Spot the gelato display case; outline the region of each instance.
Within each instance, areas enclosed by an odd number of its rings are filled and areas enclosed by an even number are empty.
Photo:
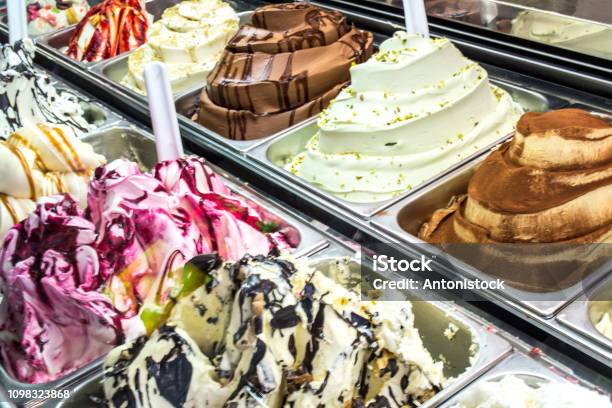
[[[406,34],[401,3],[396,0],[327,0],[291,3],[239,0],[106,0],[102,1],[27,1],[33,39],[3,46],[0,56],[0,139],[0,326],[0,405],[32,407],[225,407],[488,407],[511,400],[522,406],[612,407],[612,238],[611,187],[612,138],[611,7],[602,0],[425,0],[431,36]],[[159,163],[143,76],[144,65],[155,60],[167,69],[186,157]],[[373,270],[383,255],[432,266],[410,271]],[[406,283],[405,288],[381,289],[375,282]],[[440,284],[434,289],[415,288],[409,282]],[[60,16],[51,24],[45,12],[58,8]],[[7,39],[6,15],[0,17],[0,33]],[[500,278],[508,287],[493,287]]]

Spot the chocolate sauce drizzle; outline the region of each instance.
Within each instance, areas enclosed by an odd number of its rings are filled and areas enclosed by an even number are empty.
[[[27,118],[32,117],[36,119],[36,123],[45,122],[55,124],[63,124],[81,132],[90,131],[90,126],[83,117],[82,111],[76,96],[68,91],[57,91],[51,83],[51,79],[43,72],[36,69],[33,64],[34,48],[30,40],[16,42],[12,45],[4,45],[0,47],[0,81],[3,85],[0,95],[0,139],[5,139],[13,132],[25,126]]]
[[[209,76],[205,90],[202,94],[198,118],[201,123],[228,138],[240,140],[256,139],[284,129],[321,111],[350,79],[349,69],[353,62],[364,62],[372,54],[372,35],[349,26],[344,15],[336,11],[324,10],[310,4],[287,3],[262,7],[256,10],[252,19],[252,25],[244,25],[229,42],[221,59]]]
[[[415,407],[419,405],[411,396],[406,395],[411,367],[402,367],[395,357],[387,357],[385,366],[373,374],[371,368],[385,351],[378,348],[372,333],[374,324],[369,318],[352,313],[345,315],[322,300],[329,294],[320,292],[311,281],[312,277],[305,284],[301,293],[292,293],[291,277],[296,271],[295,265],[285,260],[269,256],[247,256],[228,267],[229,277],[237,288],[232,297],[223,301],[234,304],[232,311],[239,313],[237,330],[228,333],[228,337],[241,352],[248,354],[248,365],[240,371],[225,371],[218,368],[218,376],[232,385],[232,393],[222,405],[228,407],[248,405],[254,393],[265,401],[266,396],[282,388],[284,395],[281,406],[300,407],[288,397],[295,392],[311,393],[320,402],[333,376],[349,374],[334,371],[330,368],[315,387],[310,384],[320,351],[329,341],[326,336],[329,314],[333,313],[346,323],[355,329],[354,350],[344,355],[345,359],[354,356],[353,364],[360,364],[358,381],[354,385],[357,391],[353,401],[344,401],[344,396],[339,395],[337,400],[355,407],[366,407],[364,400],[368,394],[371,376],[387,379],[401,375],[395,382],[401,386],[402,396],[395,395],[391,387],[370,402],[367,407]],[[107,372],[107,381],[112,381],[112,401],[126,404],[130,408],[130,402],[138,398],[148,398],[147,393],[158,392],[175,407],[182,407],[191,387],[199,387],[190,379],[193,371],[189,357],[193,352],[172,326],[165,326],[155,340],[170,340],[174,345],[166,355],[145,358],[147,363],[146,387],[139,373],[131,381],[126,375],[126,369],[143,347],[140,340],[121,354],[128,356],[117,361],[112,369]],[[269,353],[279,350],[272,348],[286,346],[289,353],[295,359],[297,355],[295,332],[291,329],[298,325],[304,326],[308,339],[303,361],[295,367],[277,361],[283,370],[283,379],[276,378],[276,372],[271,365]],[[284,343],[267,343],[264,331],[265,319],[269,319],[269,324],[272,329],[272,338],[283,339]],[[276,269],[278,276],[266,279],[258,267],[268,271]],[[137,389],[145,389],[144,397],[135,395],[128,384],[136,384]],[[367,355],[364,360],[358,359],[356,350],[361,350]],[[218,365],[221,355],[210,358],[213,364]],[[295,303],[287,302],[287,296],[296,295]],[[216,348],[218,353],[224,353],[226,346]],[[436,385],[431,385],[436,393],[439,389]],[[262,311],[266,311],[271,315],[264,317]],[[179,379],[182,384],[175,384]]]

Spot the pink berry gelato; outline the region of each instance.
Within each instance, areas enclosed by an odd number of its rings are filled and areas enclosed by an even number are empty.
[[[103,355],[116,345],[152,330],[164,321],[166,312],[193,277],[182,267],[197,254],[217,254],[222,260],[235,261],[247,254],[266,255],[277,249],[288,249],[292,246],[281,228],[269,222],[259,210],[242,198],[233,194],[218,176],[200,158],[190,157],[158,164],[151,174],[141,172],[135,163],[119,160],[97,169],[90,183],[87,210],[81,211],[71,195],[57,196],[44,200],[25,221],[17,224],[8,232],[0,253],[0,289],[4,294],[0,308],[0,350],[6,370],[21,382],[40,383],[55,380]]]

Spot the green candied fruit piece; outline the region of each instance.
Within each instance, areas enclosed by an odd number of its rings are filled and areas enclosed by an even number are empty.
[[[146,330],[148,336],[166,322],[171,312],[174,305],[179,299],[189,295],[198,288],[211,282],[213,277],[208,273],[218,265],[220,261],[216,253],[210,253],[196,256],[191,260],[181,269],[180,278],[176,283],[172,290],[170,295],[166,301],[161,304],[159,298],[144,304],[140,316]]]
[[[273,221],[260,221],[256,224],[262,233],[271,233],[279,230],[279,224]]]
[[[142,311],[140,316],[142,320],[146,330],[146,334],[149,336],[166,321],[169,315],[171,309],[171,305],[169,302],[162,306],[157,304],[149,304],[143,307]]]
[[[187,263],[183,269],[180,292],[178,293],[178,297],[182,297],[194,292],[197,288],[210,282],[212,278],[209,274],[198,267],[191,263]]]

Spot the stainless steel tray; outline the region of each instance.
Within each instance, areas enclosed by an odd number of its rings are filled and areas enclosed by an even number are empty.
[[[612,340],[607,338],[594,327],[601,316],[597,312],[597,308],[593,309],[594,304],[591,302],[607,302],[607,304],[612,304],[612,276],[610,276],[591,290],[581,296],[560,312],[556,319],[560,324],[576,332],[590,340],[602,346],[608,353],[608,357],[612,360]]]
[[[100,76],[106,81],[112,82],[116,86],[131,97],[138,99],[143,103],[147,103],[147,97],[131,88],[126,86],[121,83],[123,79],[128,73],[128,62],[129,56],[135,51],[130,51],[104,61],[97,62],[90,65],[90,70],[94,73]],[[204,77],[199,85],[194,86],[190,86],[175,88],[173,90],[174,97],[176,98],[190,91],[198,90],[201,92],[203,85],[206,81]],[[237,12],[240,19],[240,24],[244,24],[251,21],[252,11]],[[175,0],[175,3],[182,1]]]
[[[423,408],[435,407],[455,393],[464,386],[488,370],[512,352],[512,347],[509,342],[497,335],[490,332],[483,326],[441,302],[432,302],[416,301],[412,303],[415,316],[415,324],[419,329],[425,345],[433,356],[443,355],[445,359],[445,374],[449,377],[457,377],[452,383],[423,405]],[[96,399],[100,402],[104,397],[102,388],[103,374],[100,370],[75,388],[72,396],[59,404],[58,408],[78,407],[92,405]],[[330,266],[339,258],[349,259],[351,270],[359,274],[360,265],[353,251],[338,243],[334,243],[322,251],[308,257],[310,264],[316,267],[324,273],[329,272]],[[442,334],[451,322],[460,329],[451,341]],[[477,351],[473,354],[473,344],[477,344]]]
[[[223,180],[232,191],[260,210],[265,216],[278,222],[279,226],[283,228],[296,246],[293,253],[297,256],[303,256],[321,249],[327,244],[326,237],[321,234],[309,225],[309,220],[304,219],[301,215],[295,214],[281,208],[280,205],[264,197],[259,193],[233,176],[225,172],[212,164],[208,164]],[[154,139],[152,135],[126,122],[115,125],[90,134],[83,139],[93,145],[95,151],[106,156],[108,161],[120,158],[128,158],[137,162],[145,169],[151,168],[157,161]],[[43,384],[31,384],[23,383],[12,378],[6,371],[0,364],[0,383],[7,390],[39,391],[44,390],[59,390],[72,386],[100,366],[102,359],[99,359],[57,380]],[[28,407],[37,406],[46,400],[26,398],[18,401]]]
[[[483,154],[475,160],[448,174],[419,192],[396,203],[387,209],[375,215],[371,220],[372,226],[381,230],[395,237],[409,245],[417,246],[419,251],[425,251],[447,258],[467,279],[493,280],[489,275],[448,254],[442,253],[440,249],[423,241],[417,237],[418,230],[423,223],[427,221],[435,210],[446,207],[451,197],[466,193],[469,181],[480,163],[486,158],[488,154]],[[503,297],[528,309],[547,319],[552,317],[564,306],[580,295],[583,291],[597,282],[610,272],[605,266],[591,273],[580,282],[562,291],[543,293],[532,293],[509,287],[499,294]]]
[[[541,363],[520,352],[516,352],[495,367],[469,386],[465,388],[458,394],[442,405],[441,408],[449,408],[459,403],[465,398],[465,394],[481,383],[487,381],[496,381],[508,375],[513,375],[523,379],[529,386],[537,386],[549,382],[559,382],[567,384],[572,383],[567,379],[558,373],[564,373],[571,376],[571,373],[566,373],[564,368],[545,366]]]

